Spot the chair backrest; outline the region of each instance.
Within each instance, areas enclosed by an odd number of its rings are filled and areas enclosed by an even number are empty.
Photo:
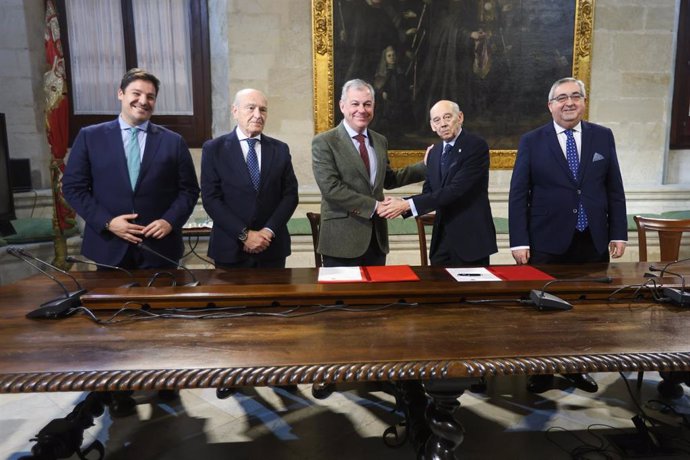
[[[429,266],[427,247],[425,226],[433,226],[435,219],[435,214],[431,213],[416,217],[417,230],[418,234],[421,266]]]
[[[317,251],[319,239],[320,225],[320,213],[309,212],[308,211],[306,215],[309,221],[311,228],[312,239],[313,243],[313,247],[315,262],[315,267],[318,268],[322,266],[322,259],[321,255]]]
[[[646,234],[649,230],[658,232],[660,248],[660,261],[673,261],[678,259],[680,252],[680,243],[684,232],[690,232],[690,219],[666,219],[645,217],[636,215],[634,219],[637,226],[639,246],[639,261],[644,262],[648,259]]]

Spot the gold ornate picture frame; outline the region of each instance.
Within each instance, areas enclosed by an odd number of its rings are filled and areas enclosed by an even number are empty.
[[[481,16],[483,37],[493,36],[493,45],[485,47],[489,53],[498,46],[503,50],[502,62],[497,58],[491,70],[491,54],[481,54],[477,44],[467,66],[479,83],[466,92],[477,100],[469,109],[459,100],[468,127],[487,139],[491,148],[491,169],[512,169],[517,151],[516,135],[495,140],[491,135],[520,120],[531,123],[529,127],[518,126],[525,132],[550,120],[546,105],[548,86],[571,68],[571,75],[581,80],[589,87],[590,78],[594,0],[534,0],[530,2],[511,0],[418,0],[394,2],[387,0],[312,0],[312,30],[315,133],[333,128],[340,115],[336,110],[340,87],[348,73],[360,77],[352,69],[357,63],[357,49],[350,46],[347,52],[342,51],[347,33],[359,34],[359,43],[363,42],[361,35],[373,30],[379,34],[384,21],[390,17],[400,33],[401,40],[408,40],[408,52],[400,51],[399,62],[412,55],[399,74],[427,75],[431,79],[440,73],[427,64],[430,58],[420,64],[417,52],[426,44],[427,56],[440,47],[431,35],[444,26],[455,36],[463,26],[450,21],[449,8],[468,8],[462,16]],[[389,157],[393,167],[400,167],[421,160],[424,150],[418,147],[405,148],[403,137],[392,135],[375,125],[371,127],[389,136]],[[433,101],[431,92],[423,79],[410,86],[429,90],[427,100],[413,99],[414,111],[419,114],[414,129],[421,133],[416,140],[418,144],[426,140],[430,143],[437,141],[424,116]],[[494,70],[496,82],[511,74],[514,84],[509,88],[503,87],[501,92],[494,91],[487,85],[481,86],[480,77]],[[408,29],[400,24],[402,16],[394,10],[401,5],[417,10],[415,15],[404,13],[414,27]],[[502,110],[501,103],[519,97],[527,98],[532,112],[525,113],[525,104]],[[380,101],[381,84],[377,75],[366,79],[378,89],[375,123],[380,116]],[[564,66],[547,75],[551,65],[543,57],[564,60]],[[572,31],[572,42],[558,43],[558,30],[566,30],[561,39]],[[487,96],[495,99],[490,106],[494,112],[482,111],[482,103],[487,108]],[[558,49],[572,46],[572,57],[558,53]],[[532,71],[546,67],[539,80],[532,77]],[[378,68],[385,67],[383,49]],[[546,45],[553,48],[553,56],[544,49]],[[508,72],[517,68],[524,70],[513,75]],[[346,57],[335,56],[339,48]],[[433,28],[428,26],[428,21],[436,21]],[[334,46],[334,36],[338,36],[338,46]],[[493,118],[502,119],[492,126]],[[466,27],[477,29],[477,23]],[[373,67],[370,58],[367,68]],[[489,96],[482,95],[483,88]],[[532,50],[530,46],[542,46]],[[439,9],[435,16],[433,8]],[[489,24],[493,17],[495,25]]]

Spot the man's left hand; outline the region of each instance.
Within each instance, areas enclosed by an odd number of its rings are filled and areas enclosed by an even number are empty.
[[[619,258],[624,254],[626,246],[626,242],[610,242],[609,245],[609,252],[611,257],[614,258]]]
[[[252,254],[257,254],[267,249],[270,245],[274,235],[267,229],[265,228],[258,231],[253,230],[249,230],[247,239],[244,244],[243,251]]]
[[[171,233],[172,227],[170,223],[163,219],[159,219],[150,223],[143,229],[142,233],[144,237],[150,238],[161,239]]]

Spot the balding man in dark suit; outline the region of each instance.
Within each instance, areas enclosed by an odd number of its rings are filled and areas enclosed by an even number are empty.
[[[233,116],[238,126],[230,133],[205,143],[202,150],[201,187],[203,206],[214,223],[209,246],[208,255],[215,260],[216,266],[230,268],[284,268],[291,249],[291,242],[287,224],[298,203],[298,184],[293,169],[288,144],[262,134],[268,114],[268,105],[266,97],[262,92],[254,89],[243,89],[236,94],[232,107]]]

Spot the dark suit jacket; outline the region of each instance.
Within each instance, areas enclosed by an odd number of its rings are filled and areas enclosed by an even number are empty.
[[[625,197],[613,134],[610,129],[583,121],[579,180],[574,180],[560,145],[552,122],[524,135],[521,139],[511,181],[509,200],[510,247],[527,246],[539,251],[557,255],[565,252],[571,243],[575,231],[578,203],[581,195],[593,241],[598,252],[605,252],[610,240],[627,240],[627,226]]]
[[[376,153],[377,173],[372,187],[364,164],[342,122],[337,127],[315,136],[312,142],[312,164],[315,178],[322,194],[320,234],[318,252],[329,257],[354,258],[362,256],[370,245],[373,225],[380,249],[385,253],[389,252],[387,224],[386,220],[371,214],[375,207],[376,202],[384,199],[383,188],[389,189],[423,180],[426,169],[422,162],[397,170],[391,169],[387,154],[387,139],[380,134],[368,129],[369,139]]]
[[[298,186],[292,164],[288,144],[261,134],[261,172],[259,190],[255,192],[235,129],[230,133],[204,143],[202,151],[201,184],[202,204],[214,223],[207,254],[217,262],[233,263],[251,257],[242,250],[244,244],[237,238],[243,229],[258,230],[268,226],[275,234],[275,238],[266,251],[251,256],[263,260],[274,260],[287,257],[291,252],[291,242],[287,224],[298,203]]]
[[[85,256],[99,263],[117,265],[123,258],[130,244],[105,229],[105,224],[115,217],[124,214],[139,213],[136,223],[143,225],[162,218],[173,226],[172,232],[161,240],[151,239],[144,241],[147,245],[169,258],[178,261],[183,254],[182,227],[191,214],[198,199],[199,189],[193,162],[189,151],[181,136],[163,127],[149,123],[142,164],[135,190],[131,189],[122,137],[118,120],[82,128],[71,149],[62,182],[64,195],[68,202],[86,222],[82,251]],[[164,266],[170,264],[154,254],[144,253],[146,266]]]
[[[429,153],[427,161],[427,175],[422,194],[412,197],[419,216],[436,210],[436,216],[431,240],[430,257],[433,261],[435,253],[441,249],[447,250],[455,255],[460,261],[476,261],[497,252],[496,235],[488,195],[489,167],[489,148],[485,140],[463,129],[450,152],[451,158],[446,178],[442,177],[440,164],[443,148],[443,142],[436,144]]]

